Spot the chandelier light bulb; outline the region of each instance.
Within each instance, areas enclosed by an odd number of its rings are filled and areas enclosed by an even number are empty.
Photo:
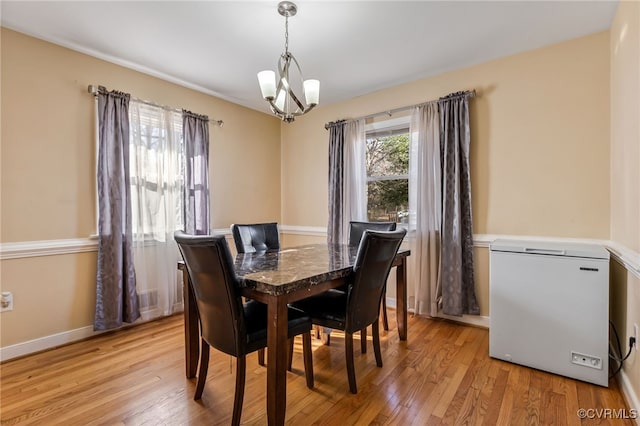
[[[276,79],[275,72],[271,70],[265,70],[258,73],[257,75],[262,94],[262,96],[265,100],[274,99],[276,92]]]
[[[303,82],[306,103],[309,105],[317,105],[319,102],[319,88],[320,84],[319,80],[315,79],[308,79]]]

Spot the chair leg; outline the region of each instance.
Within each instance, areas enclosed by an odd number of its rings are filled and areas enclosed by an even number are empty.
[[[246,356],[237,357],[236,385],[235,390],[233,413],[232,418],[232,425],[236,426],[240,425],[245,385],[246,367]]]
[[[323,328],[321,335],[323,344],[328,346],[330,345],[330,341],[331,329],[327,328]]]
[[[208,343],[203,339],[201,339],[201,344],[200,363],[198,376],[194,400],[199,400],[201,398],[206,380],[208,369],[210,348]]]
[[[266,349],[262,348],[258,350],[258,359],[259,365],[264,366],[265,366],[265,350]]]
[[[367,329],[366,327],[362,329],[360,333],[361,335],[361,353],[364,354],[366,353],[367,349]]]
[[[379,367],[383,367],[381,352],[379,332],[379,322],[377,319],[372,325],[373,344],[376,361],[376,365]]]
[[[311,332],[307,332],[302,335],[303,341],[303,353],[305,373],[306,380],[308,388],[312,389],[314,386],[314,377],[312,357]]]
[[[383,292],[382,301],[382,309],[383,329],[386,331],[390,330],[389,329],[387,312],[386,299],[386,287]]]
[[[288,371],[292,371],[292,363],[294,348],[294,339],[293,337],[288,339]]]
[[[345,332],[345,352],[348,378],[350,391],[354,394],[357,394],[357,388],[356,383],[354,362],[353,339],[353,334]]]
[[[321,337],[321,327],[319,326],[314,326],[316,334],[316,339],[320,339]]]

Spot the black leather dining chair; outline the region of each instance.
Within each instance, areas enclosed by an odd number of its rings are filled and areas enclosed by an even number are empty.
[[[304,311],[311,317],[313,324],[328,328],[342,330],[345,334],[345,350],[347,370],[350,391],[355,394],[357,390],[354,365],[353,348],[353,333],[360,331],[372,324],[373,344],[377,367],[382,367],[382,361],[379,332],[379,317],[380,301],[392,263],[407,230],[403,230],[385,232],[365,231],[358,249],[347,291],[333,289],[311,297],[294,302],[293,306]]]
[[[349,233],[348,242],[349,246],[353,246],[357,247],[360,243],[363,234],[365,230],[380,231],[395,231],[397,223],[393,222],[373,222],[353,221],[349,221]]]
[[[250,253],[271,250],[278,250],[280,246],[278,226],[275,221],[270,223],[242,224],[232,224],[231,229],[236,249],[238,253]]]
[[[201,338],[201,349],[198,376],[194,399],[200,399],[204,389],[208,369],[210,346],[237,358],[237,369],[232,424],[237,426],[240,422],[244,393],[247,354],[266,347],[267,343],[267,305],[251,299],[243,304],[240,293],[239,280],[236,276],[232,257],[225,236],[202,235],[188,235],[178,231],[174,236],[181,252],[190,278],[190,284],[194,292],[199,319]],[[309,388],[313,388],[313,372],[310,331],[312,324],[309,316],[298,309],[288,308],[288,336],[290,340],[300,333],[303,337],[303,349],[306,381]]]
[[[349,234],[348,242],[349,246],[357,247],[359,244],[365,230],[382,231],[396,231],[396,222],[370,222],[350,221]],[[382,307],[383,329],[388,332],[389,329],[386,302],[386,285],[385,287],[382,299]],[[366,343],[366,328],[363,332],[362,340]],[[362,345],[363,351],[366,351],[366,346]]]
[[[231,224],[231,229],[237,253],[252,253],[261,252],[269,250],[278,250],[280,246],[277,222],[270,222],[268,223],[242,224]],[[260,349],[258,353],[258,361],[260,365],[265,365],[265,349]],[[291,363],[288,364],[290,369]]]

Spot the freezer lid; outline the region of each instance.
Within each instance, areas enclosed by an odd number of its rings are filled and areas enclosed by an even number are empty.
[[[491,252],[508,252],[529,254],[546,255],[577,257],[597,259],[609,259],[609,252],[602,246],[594,244],[578,243],[567,243],[524,240],[496,239],[490,245]]]

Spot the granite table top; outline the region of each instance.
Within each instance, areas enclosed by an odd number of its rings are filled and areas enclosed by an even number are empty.
[[[277,295],[288,293],[324,282],[347,277],[351,273],[358,247],[351,247],[344,245],[313,244],[308,245],[271,251],[253,253],[237,254],[235,258],[235,266],[236,272],[241,281],[241,286],[253,289],[266,294]],[[410,254],[410,250],[400,247],[396,258],[406,257]]]

